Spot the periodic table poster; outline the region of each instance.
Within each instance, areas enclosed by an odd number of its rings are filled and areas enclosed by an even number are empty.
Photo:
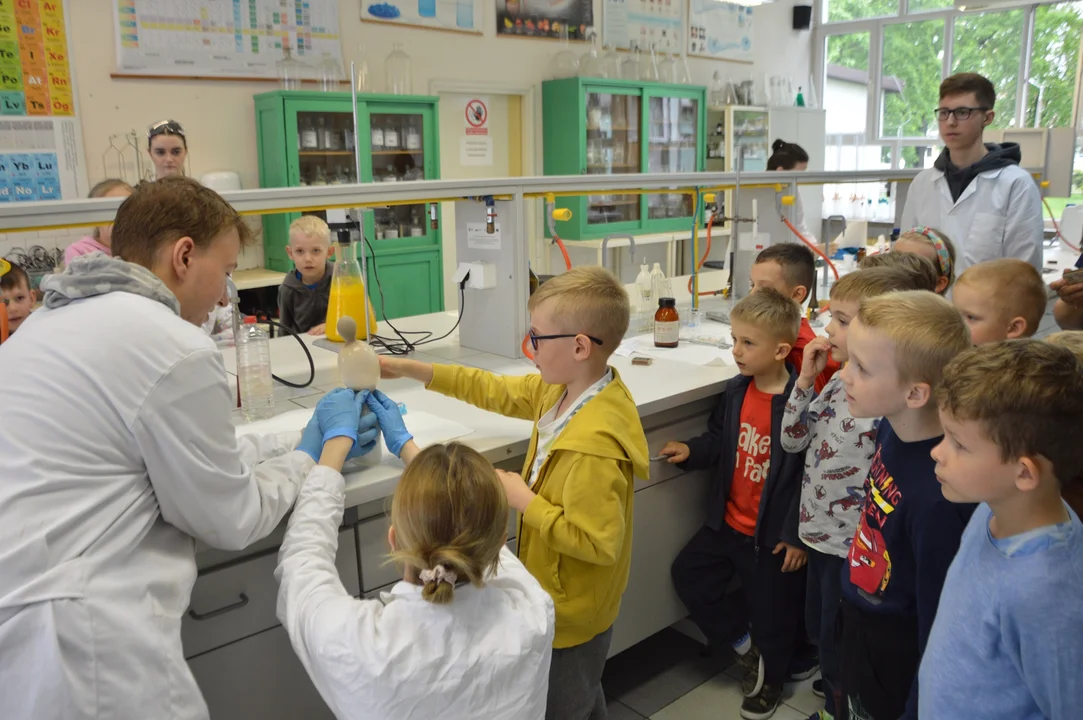
[[[61,0],[0,0],[0,115],[59,116],[73,116],[75,104],[68,52],[64,7]]]

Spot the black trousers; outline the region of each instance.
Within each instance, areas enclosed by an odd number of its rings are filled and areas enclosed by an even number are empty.
[[[848,716],[852,720],[896,720],[903,716],[920,659],[917,637],[918,633],[916,618],[870,613],[844,600],[838,620],[839,626],[840,679],[849,710]]]
[[[787,573],[781,571],[786,553],[772,554],[773,547],[760,547],[757,553],[753,539],[724,525],[720,532],[703,526],[682,550],[672,565],[671,572],[676,591],[689,612],[689,616],[706,636],[712,646],[727,647],[751,625],[751,635],[764,660],[766,683],[780,685],[788,680],[788,669],[798,647],[805,645],[804,614],[806,570]],[[734,577],[740,578],[742,590],[731,594],[730,589]]]
[[[840,557],[823,553],[810,548],[808,552],[808,581],[806,599],[805,621],[811,640],[817,645],[821,668],[821,674],[825,687],[825,711],[838,718],[836,695],[840,689],[839,676],[839,661],[836,636],[836,628],[841,599],[841,573],[846,560]]]

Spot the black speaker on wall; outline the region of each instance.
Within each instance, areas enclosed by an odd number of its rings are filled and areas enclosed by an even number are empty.
[[[793,30],[807,30],[811,28],[812,10],[812,5],[795,5],[793,8]]]

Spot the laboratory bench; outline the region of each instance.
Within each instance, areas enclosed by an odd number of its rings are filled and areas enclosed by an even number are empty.
[[[208,703],[212,717],[333,718],[313,688],[275,615],[277,585],[273,575],[285,522],[269,536],[238,553],[197,547],[198,577],[181,631],[185,654]],[[667,463],[652,463],[650,478],[635,480],[634,532],[631,572],[611,643],[611,656],[682,619],[686,614],[672,587],[669,568],[675,556],[703,522],[709,476],[705,472],[687,473]],[[652,457],[670,439],[683,439],[705,431],[707,418],[725,381],[737,372],[732,365],[701,366],[655,357],[651,366],[632,366],[630,356],[614,355],[611,361],[636,400]],[[386,563],[387,509],[403,467],[399,460],[385,457],[379,464],[346,470],[346,509],[336,562],[345,587],[355,596],[374,597],[402,578],[393,564]],[[413,380],[382,381],[380,390],[407,407],[406,425],[426,414],[464,425],[469,433],[457,438],[503,469],[519,472],[527,452],[532,423],[506,418],[429,391]],[[412,358],[479,368],[508,376],[536,372],[530,360],[505,358],[461,347],[454,331],[445,339],[418,347]],[[299,390],[276,384],[276,410],[281,413],[313,407],[322,395],[337,385],[337,355],[319,337],[302,336],[313,357],[316,378],[310,387]],[[309,379],[308,359],[293,337],[272,339],[272,369],[277,376],[297,383]],[[436,338],[452,329],[457,314],[446,312],[395,320],[398,330],[427,330]],[[222,355],[231,380],[236,368],[233,350],[226,348]],[[517,521],[509,517],[509,545],[514,548]],[[381,337],[394,334],[385,322],[379,325]],[[246,431],[239,412],[234,416],[241,432]],[[726,326],[719,324],[720,334],[729,335]],[[685,280],[674,277],[674,284],[683,286]]]

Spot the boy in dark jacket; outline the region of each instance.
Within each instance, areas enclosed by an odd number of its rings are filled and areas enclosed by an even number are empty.
[[[796,649],[804,643],[802,624],[806,557],[798,532],[798,511],[805,452],[787,453],[781,447],[781,428],[785,404],[798,375],[786,361],[800,329],[801,315],[796,302],[771,289],[761,289],[736,304],[731,313],[734,358],[740,373],[728,382],[708,422],[707,432],[684,443],[669,441],[660,453],[687,470],[714,469],[706,523],[677,556],[671,570],[676,591],[712,646],[734,646],[746,671],[742,685],[746,697],[740,715],[749,720],[768,719],[777,709]],[[735,575],[741,579],[742,593],[733,596],[728,590]]]
[[[329,300],[333,268],[329,260],[331,253],[329,228],[323,220],[315,216],[301,216],[290,225],[287,253],[295,266],[294,271],[287,274],[279,290],[278,297],[280,324],[296,333],[323,334]]]

